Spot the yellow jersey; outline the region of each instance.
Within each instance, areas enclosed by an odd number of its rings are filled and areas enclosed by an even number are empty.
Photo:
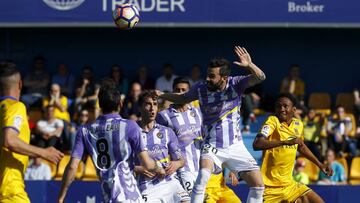
[[[207,184],[206,188],[220,188],[224,186],[225,185],[225,181],[224,178],[223,173],[219,173],[221,174],[211,174],[211,176]]]
[[[285,145],[270,149],[264,151],[263,156],[263,161],[261,169],[262,174],[265,186],[286,186],[291,185],[294,181],[292,176],[298,145],[290,145],[292,146]],[[275,116],[269,116],[261,128],[259,133],[266,137],[269,140],[281,140],[281,141],[294,139],[295,138],[299,138],[303,139],[303,124],[300,119],[293,118],[291,123],[289,126],[285,123],[280,123],[279,119]]]
[[[22,155],[11,151],[4,147],[3,128],[11,128],[18,132],[18,135],[21,140],[29,144],[30,138],[30,131],[27,118],[26,109],[25,105],[14,98],[9,96],[5,96],[0,98],[0,127],[1,129],[0,134],[1,138],[0,147],[1,147],[0,156],[0,202],[13,196],[25,193],[24,176],[25,171],[27,167],[28,161],[28,156]]]
[[[56,107],[54,110],[54,116],[59,119],[63,120],[69,123],[70,123],[70,115],[67,111],[68,107],[68,98],[65,96],[61,96],[60,101],[61,105],[66,109],[63,113],[59,108]],[[50,99],[51,98],[45,98],[43,101],[43,108],[45,108],[49,105]]]

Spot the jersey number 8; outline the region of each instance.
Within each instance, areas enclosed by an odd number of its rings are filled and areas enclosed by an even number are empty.
[[[109,168],[111,163],[110,156],[108,153],[109,148],[108,143],[106,139],[102,138],[102,139],[97,140],[96,145],[98,154],[97,159],[97,165],[102,169],[107,169]]]

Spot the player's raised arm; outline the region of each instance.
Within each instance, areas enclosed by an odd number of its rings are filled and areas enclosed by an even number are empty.
[[[190,88],[188,93],[183,94],[169,93],[165,93],[161,91],[157,90],[155,90],[155,94],[160,98],[166,100],[167,100],[176,104],[184,104],[188,103],[197,99],[198,98],[193,98],[196,97],[196,93],[192,93]]]
[[[234,64],[239,65],[237,66],[243,67],[249,70],[252,74],[249,79],[248,82],[248,86],[253,86],[259,83],[260,83],[266,79],[265,73],[257,66],[253,63],[250,55],[244,47],[236,46],[235,46],[234,50],[239,59],[239,61],[235,61]]]
[[[15,129],[11,128],[4,128],[3,131],[4,138],[3,142],[5,147],[11,151],[21,154],[29,156],[38,157],[45,159],[54,163],[58,163],[62,158],[64,154],[52,147],[45,148],[41,148],[30,145],[21,140],[18,136],[18,132]]]

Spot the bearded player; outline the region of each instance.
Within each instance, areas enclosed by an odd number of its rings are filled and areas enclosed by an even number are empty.
[[[195,183],[191,198],[191,203],[203,203],[205,188],[210,177],[211,173],[221,173],[223,165],[243,179],[250,187],[247,202],[254,203],[262,203],[263,197],[264,186],[259,168],[255,160],[248,151],[243,142],[240,127],[240,115],[241,97],[245,89],[261,82],[265,79],[265,73],[253,63],[249,54],[244,47],[235,46],[235,52],[240,60],[233,63],[250,71],[251,75],[230,77],[231,68],[230,64],[225,58],[216,58],[211,61],[208,67],[206,82],[195,84],[187,93],[181,94],[165,94],[159,91],[157,93],[160,98],[171,101],[177,104],[184,104],[199,99],[201,111],[203,116],[204,140],[204,146],[201,153],[201,158],[199,174]]]

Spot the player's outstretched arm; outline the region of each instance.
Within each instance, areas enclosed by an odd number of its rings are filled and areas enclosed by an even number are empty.
[[[77,170],[81,160],[77,158],[71,158],[65,169],[64,175],[63,175],[61,188],[59,193],[57,202],[59,203],[63,203],[69,187],[73,181],[74,181]]]
[[[281,141],[279,140],[268,140],[264,135],[260,134],[258,134],[255,139],[253,143],[253,149],[256,150],[265,150],[281,146],[286,145],[290,145],[299,144],[303,141],[301,139],[297,138],[290,140]]]
[[[165,93],[161,91],[157,90],[155,90],[155,94],[160,98],[166,100],[167,100],[176,104],[185,104],[189,102],[192,102],[188,100],[184,95],[184,94]]]
[[[260,83],[266,79],[265,73],[257,66],[253,63],[249,53],[247,51],[244,47],[236,46],[235,46],[234,50],[239,59],[239,61],[235,61],[234,64],[239,65],[237,66],[243,67],[249,70],[252,74],[249,79],[248,84],[249,86],[253,86],[259,83]]]
[[[3,137],[4,146],[11,151],[17,153],[29,156],[38,157],[45,159],[54,163],[57,163],[63,158],[64,154],[52,147],[45,148],[41,148],[30,145],[21,140],[18,136],[18,132],[15,130],[11,128],[5,128],[3,129],[4,139]]]
[[[298,150],[303,156],[311,161],[319,167],[326,175],[331,176],[333,175],[333,171],[331,167],[329,165],[321,163],[303,142],[300,146],[300,143],[298,146]]]

